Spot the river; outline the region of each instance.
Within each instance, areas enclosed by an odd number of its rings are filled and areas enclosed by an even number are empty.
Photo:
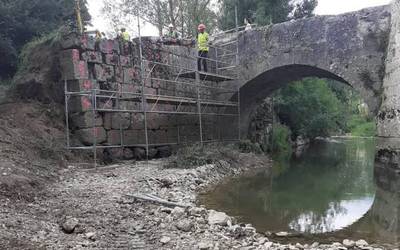
[[[345,239],[366,239],[369,243],[394,244],[399,243],[399,221],[400,203],[399,193],[380,187],[374,179],[374,168],[375,140],[362,138],[319,140],[312,144],[301,154],[275,156],[273,168],[226,181],[210,192],[200,197],[200,203],[238,218],[240,222],[250,223],[260,232],[289,232],[298,236],[293,240],[302,242],[313,241],[341,241]]]

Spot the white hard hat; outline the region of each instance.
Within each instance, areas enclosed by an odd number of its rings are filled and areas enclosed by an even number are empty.
[[[173,24],[168,24],[170,25],[167,27],[172,28],[174,27]]]

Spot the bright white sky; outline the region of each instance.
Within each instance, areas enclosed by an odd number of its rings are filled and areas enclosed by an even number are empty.
[[[333,15],[347,12],[354,11],[369,7],[388,4],[392,0],[318,0],[319,3],[315,11],[316,15]],[[106,19],[102,16],[101,12],[103,1],[101,0],[88,0],[90,14],[92,15],[92,21],[94,28],[103,31],[109,31],[112,29],[108,24]],[[148,24],[143,27],[142,34],[143,36],[159,35],[157,29],[151,25]],[[137,26],[134,23],[133,26]]]

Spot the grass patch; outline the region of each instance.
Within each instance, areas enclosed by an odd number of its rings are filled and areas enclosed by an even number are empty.
[[[356,126],[351,130],[351,134],[354,136],[373,137],[376,135],[376,126],[375,122],[367,122]]]
[[[352,136],[372,137],[376,135],[376,126],[375,122],[361,116],[358,115],[354,115],[349,119],[348,123],[348,127]]]
[[[19,55],[19,58],[17,74],[23,72],[28,69],[28,65],[30,65],[31,56],[30,58],[30,56],[32,53],[37,47],[42,45],[50,47],[54,46],[57,42],[61,40],[61,32],[58,30],[52,32],[33,39],[31,41],[24,45]]]

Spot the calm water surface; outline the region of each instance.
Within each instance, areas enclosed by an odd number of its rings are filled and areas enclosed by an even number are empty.
[[[272,170],[265,170],[252,175],[233,179],[219,186],[213,191],[201,197],[200,202],[210,208],[226,212],[231,215],[238,217],[240,221],[253,224],[259,232],[277,232],[284,231],[300,233],[304,236],[313,234],[312,241],[317,237],[329,240],[338,240],[346,238],[366,239],[372,242],[389,242],[398,240],[395,234],[393,239],[381,232],[381,226],[387,229],[388,225],[380,225],[376,221],[378,217],[381,222],[396,224],[396,228],[388,229],[397,234],[398,220],[392,222],[390,218],[398,217],[398,210],[392,209],[392,213],[382,217],[375,213],[383,210],[386,205],[391,207],[398,204],[398,196],[394,196],[376,187],[374,180],[374,167],[375,141],[371,139],[335,139],[328,141],[318,141],[310,146],[305,152],[300,155],[291,157],[286,155],[276,157]],[[392,198],[388,202],[387,195]],[[381,200],[377,205],[377,200]]]

